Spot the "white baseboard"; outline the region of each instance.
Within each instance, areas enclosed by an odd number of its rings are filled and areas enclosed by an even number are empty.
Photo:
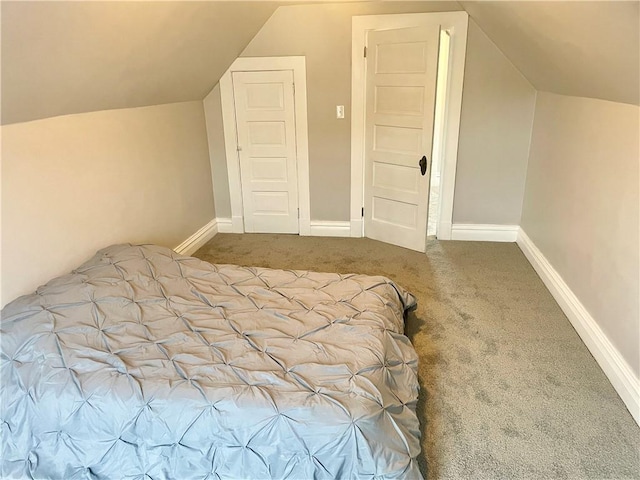
[[[631,413],[636,422],[640,426],[640,380],[634,373],[628,364],[603,331],[558,273],[522,229],[520,229],[517,240],[518,245],[551,293],[589,350],[600,366]]]
[[[173,249],[176,253],[189,256],[195,252],[218,233],[218,224],[216,219],[213,219],[179,245]]]
[[[311,223],[300,221],[300,236],[331,236],[346,237],[350,236],[350,231],[349,222],[323,221],[311,221]],[[217,218],[217,231],[220,233],[244,233],[243,224],[236,219],[228,218]]]
[[[234,232],[233,227],[233,223],[231,218],[216,218],[218,231],[220,233],[232,233]]]
[[[363,236],[363,220],[362,218],[358,218],[356,219],[352,219],[350,222],[350,236],[353,238],[362,238]]]
[[[440,221],[437,227],[437,240],[451,240],[452,232],[452,226],[451,222],[444,221]]]
[[[503,242],[516,242],[518,235],[519,225],[503,225],[481,224],[453,224],[451,228],[451,240],[478,241]]]
[[[230,233],[244,233],[244,221],[242,216],[232,216],[230,220],[231,220],[232,226],[232,232]]]
[[[351,237],[351,224],[347,221],[312,221],[310,223],[310,235],[313,236],[340,237]]]
[[[303,218],[299,218],[299,235],[302,236],[309,236],[314,234],[311,232],[310,221],[307,219]]]

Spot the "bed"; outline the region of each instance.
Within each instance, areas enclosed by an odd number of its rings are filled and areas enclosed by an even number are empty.
[[[1,402],[2,442],[0,478],[104,479],[189,479],[194,478],[299,479],[340,478],[418,479],[419,425],[415,412],[418,390],[416,353],[404,333],[404,315],[416,305],[414,297],[385,277],[295,271],[210,264],[155,245],[115,245],[104,249],[73,272],[48,282],[34,293],[17,299],[1,310]]]

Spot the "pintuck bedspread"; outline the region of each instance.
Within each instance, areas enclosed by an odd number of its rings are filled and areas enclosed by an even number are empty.
[[[102,250],[76,270],[7,305],[1,313],[1,397],[2,447],[0,465],[2,478],[214,479],[219,478],[268,479],[356,478],[421,479],[415,458],[419,453],[419,425],[415,412],[418,390],[416,353],[403,333],[405,312],[415,306],[414,297],[385,277],[289,271],[211,264],[156,246],[115,245]]]

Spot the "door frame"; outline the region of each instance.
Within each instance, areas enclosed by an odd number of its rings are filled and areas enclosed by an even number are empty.
[[[440,210],[437,239],[450,240],[451,235],[454,193],[458,151],[458,144],[467,38],[468,16],[466,12],[441,12],[433,13],[355,16],[352,19],[352,58],[351,179],[351,219],[350,223],[351,237],[364,237],[364,221],[362,214],[364,199],[366,77],[366,62],[363,54],[368,31],[425,26],[430,26],[437,23],[451,35],[450,47],[449,72],[444,119],[444,156],[441,166],[440,189]]]
[[[298,189],[299,235],[310,235],[310,206],[308,141],[306,75],[306,61],[304,56],[290,56],[286,57],[238,57],[220,79],[220,88],[225,147],[231,205],[232,225],[232,233],[244,233],[244,218],[239,157],[237,153],[237,132],[232,77],[232,72],[268,71],[289,70],[293,71],[295,112],[297,176]]]

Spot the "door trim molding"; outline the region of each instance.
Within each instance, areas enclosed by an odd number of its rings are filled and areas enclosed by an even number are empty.
[[[458,150],[458,140],[461,110],[468,23],[468,14],[464,12],[445,12],[439,13],[381,15],[356,16],[352,17],[352,45],[351,160],[351,199],[350,212],[352,237],[362,237],[364,225],[361,216],[361,209],[364,205],[365,103],[365,89],[366,83],[364,51],[367,32],[371,30],[413,27],[438,22],[442,29],[450,31],[451,43],[447,103],[444,119],[445,124],[443,148],[445,153],[441,168],[441,194],[438,239],[451,240],[452,217]]]
[[[237,137],[235,111],[233,95],[232,73],[243,71],[292,70],[294,78],[294,90],[298,187],[299,235],[310,235],[310,203],[308,137],[307,114],[306,70],[306,61],[304,56],[289,56],[287,57],[238,57],[220,79],[220,89],[226,157],[231,205],[231,224],[233,233],[244,233],[244,224],[240,168],[237,152]]]

